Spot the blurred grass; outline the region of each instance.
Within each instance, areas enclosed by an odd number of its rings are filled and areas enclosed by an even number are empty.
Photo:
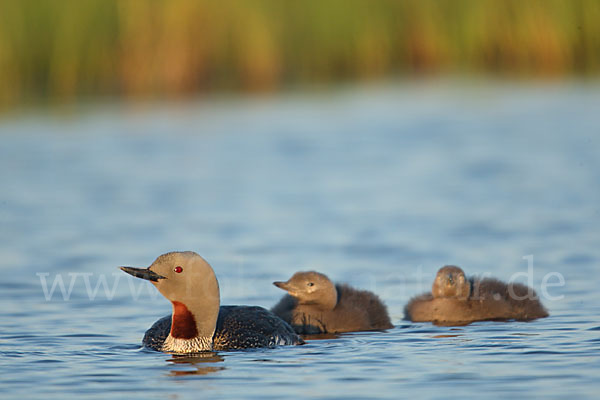
[[[0,108],[40,101],[63,102],[92,97],[117,96],[140,98],[180,97],[208,91],[268,91],[283,88],[343,81],[427,74],[485,74],[532,77],[597,76],[600,71],[600,0],[225,0],[221,1],[161,0],[0,0]]]

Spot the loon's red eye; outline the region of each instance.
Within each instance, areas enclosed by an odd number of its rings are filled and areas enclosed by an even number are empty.
[[[177,273],[181,273],[183,270],[184,269],[180,266],[176,266],[174,269],[175,272]]]

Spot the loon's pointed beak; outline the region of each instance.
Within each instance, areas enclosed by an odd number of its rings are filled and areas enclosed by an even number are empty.
[[[160,275],[153,271],[148,268],[138,268],[123,266],[119,268],[129,274],[136,277],[154,282],[156,282],[160,279],[166,279],[165,277]]]

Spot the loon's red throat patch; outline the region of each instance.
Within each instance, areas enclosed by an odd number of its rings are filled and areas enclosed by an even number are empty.
[[[175,338],[184,339],[192,339],[198,335],[195,318],[183,303],[175,301],[172,301],[173,307],[173,313],[171,331],[171,336]]]

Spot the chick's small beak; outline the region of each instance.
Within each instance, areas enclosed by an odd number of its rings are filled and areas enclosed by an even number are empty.
[[[148,268],[138,268],[123,266],[119,268],[129,274],[136,277],[154,282],[156,282],[160,279],[166,279],[165,277],[160,275],[153,271]]]
[[[279,288],[287,291],[289,288],[289,284],[288,286],[287,282],[275,281],[277,282],[273,282],[273,286],[274,285]]]

